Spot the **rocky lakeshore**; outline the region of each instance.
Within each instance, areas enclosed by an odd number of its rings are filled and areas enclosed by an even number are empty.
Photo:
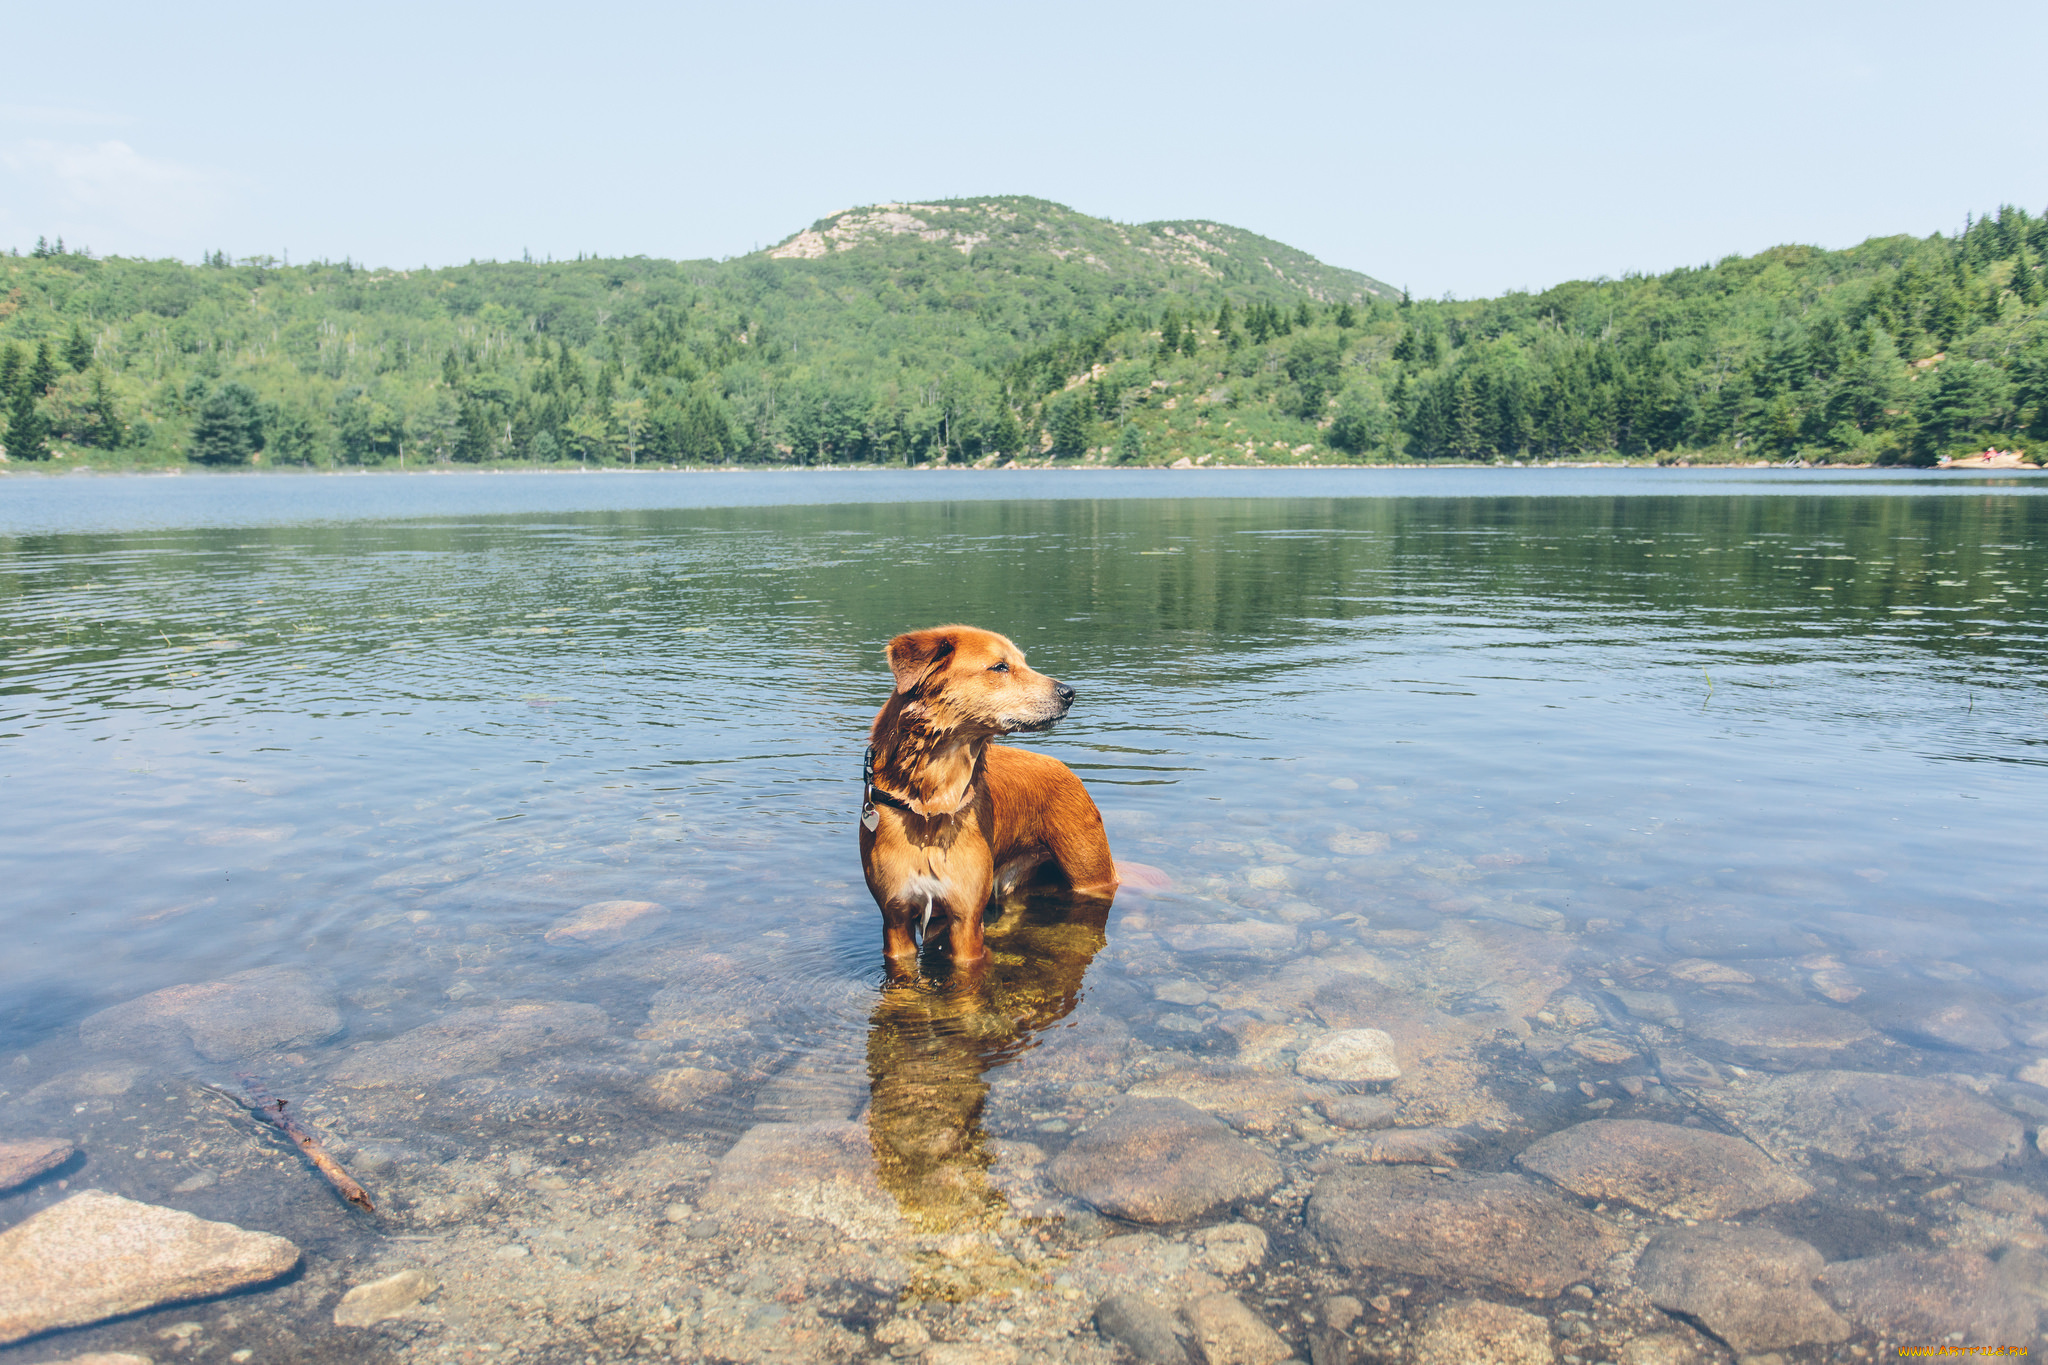
[[[12,1063],[1,1096],[0,1345],[2,1360],[456,1361],[858,1361],[1378,1365],[1485,1360],[1591,1365],[1867,1361],[1919,1344],[2035,1346],[2048,1300],[2047,1007],[2020,988],[1955,990],[1990,978],[1983,958],[1927,952],[1941,929],[1821,908],[1793,923],[1743,919],[1652,889],[1582,884],[1568,908],[1521,874],[1545,858],[1540,842],[1450,847],[1390,819],[1377,829],[1306,811],[1262,829],[1174,829],[1112,810],[1119,847],[1172,871],[1173,890],[1127,897],[1099,923],[1036,900],[991,928],[998,966],[980,994],[891,993],[847,977],[782,975],[780,931],[712,944],[679,933],[704,883],[616,868],[600,902],[506,853],[400,869],[356,922],[392,965],[376,982],[339,983],[310,966],[247,970],[113,1002]],[[203,1082],[259,1073],[378,1198],[374,1217],[342,1204],[290,1146]],[[720,859],[758,857],[758,847],[708,826],[690,836]],[[825,888],[833,913],[863,914],[855,887]]]

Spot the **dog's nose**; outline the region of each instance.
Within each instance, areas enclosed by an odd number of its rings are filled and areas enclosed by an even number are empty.
[[[1055,694],[1063,707],[1070,707],[1075,699],[1077,694],[1072,687],[1062,684],[1055,684]]]

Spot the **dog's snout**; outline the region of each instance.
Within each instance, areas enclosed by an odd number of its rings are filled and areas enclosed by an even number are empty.
[[[1076,690],[1066,684],[1055,684],[1055,694],[1063,708],[1071,706],[1077,695]]]

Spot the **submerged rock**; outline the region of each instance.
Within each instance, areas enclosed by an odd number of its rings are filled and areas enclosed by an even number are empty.
[[[46,1173],[67,1161],[78,1149],[69,1139],[34,1139],[0,1140],[0,1191],[6,1191]]]
[[[1904,1007],[1885,1024],[1887,1031],[1919,1046],[1974,1052],[1998,1052],[2010,1047],[2012,1040],[2001,1025],[1988,1013],[1969,1004],[1957,1002],[1907,1002]]]
[[[1703,1226],[1666,1230],[1651,1241],[1637,1263],[1635,1281],[1659,1308],[1691,1317],[1740,1353],[1845,1340],[1850,1325],[1834,1312],[1812,1286],[1823,1265],[1819,1251],[1806,1243],[1763,1228]]]
[[[669,916],[668,909],[656,902],[629,900],[608,900],[585,905],[557,921],[544,935],[545,941],[556,944],[580,944],[593,947],[602,947],[638,940],[655,932]]]
[[[1176,1099],[1225,1118],[1238,1128],[1264,1132],[1287,1122],[1299,1106],[1316,1100],[1316,1091],[1292,1078],[1238,1064],[1215,1063],[1176,1069],[1131,1086],[1127,1093],[1132,1099]]]
[[[269,1050],[308,1045],[339,1032],[342,1021],[332,992],[312,974],[297,967],[264,967],[236,973],[217,981],[169,987],[90,1015],[79,1024],[81,1042],[96,1050],[148,1051],[190,1049],[209,1061],[231,1061]]]
[[[1293,953],[1298,940],[1298,931],[1292,926],[1261,921],[1240,921],[1230,923],[1171,926],[1161,928],[1158,933],[1176,953],[1193,956],[1260,961],[1274,961]]]
[[[1991,1260],[1973,1251],[1953,1250],[1940,1253],[1905,1251],[1827,1265],[1819,1277],[1822,1288],[1857,1325],[1904,1342],[1939,1342],[1960,1330],[1970,1345],[2020,1344],[2031,1340],[2035,1327],[2035,1307],[2020,1296]]]
[[[1354,1270],[1375,1270],[1494,1283],[1521,1294],[1546,1298],[1589,1276],[1627,1244],[1614,1226],[1515,1175],[1437,1175],[1415,1166],[1376,1166],[1341,1170],[1319,1179],[1308,1206],[1309,1227],[1341,1263]]]
[[[1401,1075],[1392,1037],[1379,1029],[1360,1028],[1335,1031],[1317,1039],[1299,1054],[1295,1068],[1298,1074],[1316,1080],[1358,1083],[1397,1080]]]
[[[1901,1173],[1951,1173],[1982,1170],[2019,1155],[2026,1135],[2020,1121],[1961,1087],[1947,1082],[1892,1074],[1848,1071],[1818,1071],[1749,1079],[1716,1092],[1716,1101],[1742,1120],[1741,1126],[1783,1158],[1808,1148],[1838,1159]]]
[[[434,1022],[351,1054],[332,1073],[333,1080],[346,1087],[363,1088],[420,1084],[488,1070],[510,1058],[538,1051],[595,1041],[607,1032],[610,1020],[596,1006],[574,1002],[532,1001],[457,1010]]]
[[[1173,1313],[1134,1294],[1116,1294],[1102,1301],[1095,1310],[1093,1320],[1098,1331],[1104,1336],[1123,1345],[1136,1359],[1149,1365],[1187,1365],[1188,1358],[1176,1331],[1180,1324]]]
[[[773,1222],[786,1218],[811,1219],[831,1225],[850,1238],[896,1235],[903,1226],[897,1207],[878,1180],[872,1137],[866,1124],[840,1121],[809,1123],[761,1123],[748,1130],[721,1159],[699,1205],[708,1212]]]
[[[1587,1199],[1619,1201],[1672,1218],[1717,1219],[1770,1205],[1798,1200],[1812,1193],[1812,1186],[1782,1170],[1752,1144],[1723,1134],[1649,1121],[1603,1119],[1582,1123],[1538,1140],[1517,1158],[1524,1167]]]
[[[1209,1115],[1177,1099],[1128,1099],[1073,1142],[1047,1168],[1056,1186],[1111,1215],[1142,1223],[1161,1224],[1193,1219],[1225,1204],[1266,1195],[1281,1182],[1279,1164]]]
[[[1692,1022],[1691,1033],[1718,1043],[1742,1056],[1757,1060],[1811,1060],[1875,1037],[1874,1030],[1858,1016],[1843,1010],[1822,1005],[1761,1005],[1705,1011]]]
[[[339,1326],[364,1327],[398,1316],[430,1296],[440,1286],[431,1276],[419,1269],[409,1269],[351,1288],[333,1310],[332,1319]]]
[[[1264,1231],[1249,1223],[1235,1222],[1204,1229],[1196,1235],[1195,1241],[1201,1249],[1195,1259],[1201,1266],[1218,1275],[1233,1275],[1263,1261],[1269,1251],[1269,1241]]]
[[[1220,1293],[1198,1297],[1182,1309],[1205,1365],[1272,1365],[1291,1356],[1291,1348],[1266,1322],[1233,1295]]]
[[[0,1236],[0,1345],[43,1332],[81,1325],[174,1302],[217,1295],[279,1277],[297,1265],[300,1250],[286,1239],[87,1189],[37,1213]]]
[[[1397,1112],[1397,1103],[1389,1097],[1376,1095],[1344,1095],[1323,1098],[1318,1106],[1327,1120],[1338,1127],[1356,1130],[1372,1130],[1392,1126]]]
[[[731,1079],[726,1073],[695,1067],[679,1067],[653,1073],[643,1085],[643,1092],[656,1107],[672,1111],[688,1110],[709,1096],[723,1092],[731,1087]]]
[[[1416,1365],[1470,1365],[1481,1360],[1491,1365],[1550,1365],[1554,1357],[1547,1320],[1509,1306],[1478,1299],[1464,1299],[1440,1304],[1426,1315],[1413,1341],[1412,1358]]]

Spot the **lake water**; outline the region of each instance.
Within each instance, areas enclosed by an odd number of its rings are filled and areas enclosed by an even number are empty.
[[[1858,1358],[1908,1345],[2033,1343],[2048,1290],[2048,1182],[2035,1139],[2048,1102],[2048,932],[2040,835],[2048,816],[2048,483],[2034,477],[1513,469],[1451,472],[506,476],[7,480],[2,484],[0,1138],[68,1137],[80,1154],[0,1200],[7,1227],[87,1186],[290,1237],[305,1257],[284,1282],[0,1347],[26,1363],[97,1349],[214,1360],[1113,1359],[1096,1305],[1127,1293],[1213,1361],[1440,1359],[1481,1319],[1574,1361]],[[957,619],[1002,631],[1081,696],[1067,722],[1023,742],[1074,766],[1102,807],[1118,857],[1163,868],[1173,889],[1090,910],[1045,895],[994,923],[997,968],[980,992],[887,985],[854,841],[864,729],[889,687],[879,648],[896,631]],[[227,1096],[247,1073],[295,1105],[380,1204],[363,1215]],[[412,1269],[439,1288],[371,1326],[336,1325],[343,1290]]]

